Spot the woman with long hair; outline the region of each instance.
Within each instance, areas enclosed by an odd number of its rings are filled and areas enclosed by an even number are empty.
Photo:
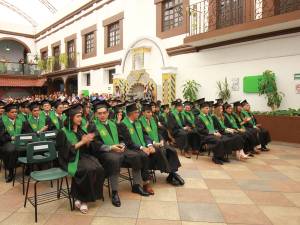
[[[58,157],[60,166],[72,176],[71,194],[75,200],[75,207],[85,214],[88,212],[87,202],[92,202],[97,200],[103,198],[104,169],[96,158],[91,155],[91,151],[90,142],[92,142],[94,138],[94,134],[88,134],[81,128],[82,116],[82,105],[76,104],[64,111],[67,117],[65,121],[63,129],[60,130],[57,136],[56,147],[58,151]]]

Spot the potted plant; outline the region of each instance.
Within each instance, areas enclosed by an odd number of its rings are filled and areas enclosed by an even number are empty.
[[[194,80],[187,80],[185,84],[183,86],[183,95],[184,99],[188,100],[189,101],[195,101],[197,99],[199,90],[199,88],[202,86]]]
[[[46,68],[47,72],[52,72],[54,67],[54,62],[55,64],[54,58],[55,57],[51,56],[47,58]]]
[[[37,60],[37,65],[38,69],[43,70],[41,71],[45,71],[47,67],[47,61],[43,59],[39,58]]]
[[[259,91],[259,95],[265,95],[265,97],[267,100],[267,104],[272,110],[273,111],[280,107],[284,95],[283,93],[278,91],[275,76],[275,72],[274,74],[271,70],[267,70],[263,73],[261,81],[259,83],[258,87]]]
[[[231,93],[227,79],[227,78],[226,76],[224,82],[220,81],[217,81],[218,95],[218,97],[224,101],[225,102],[229,100],[231,96]]]
[[[62,69],[64,69],[68,68],[68,55],[65,53],[61,53],[59,56],[59,61],[62,66]]]

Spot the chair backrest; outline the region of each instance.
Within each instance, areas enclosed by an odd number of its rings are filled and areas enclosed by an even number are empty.
[[[57,135],[57,131],[53,130],[54,131],[49,131],[41,132],[40,135],[40,140],[42,141],[51,140],[55,140]]]
[[[36,142],[33,142],[28,144],[26,154],[28,163],[43,163],[53,161],[55,158],[56,160],[57,155],[54,143],[51,141],[40,141]]]
[[[31,142],[39,141],[38,140],[38,138],[36,134],[34,133],[30,133],[26,134],[20,134],[15,136],[15,145],[18,146],[23,146]]]

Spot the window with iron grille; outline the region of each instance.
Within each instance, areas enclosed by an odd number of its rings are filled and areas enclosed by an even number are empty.
[[[42,52],[41,53],[41,59],[43,60],[47,60],[48,56],[48,51],[44,51]]]
[[[90,75],[90,73],[87,73],[85,74],[86,78],[86,86],[90,86],[91,82]]]
[[[183,0],[165,0],[163,4],[163,31],[165,31],[169,30],[173,28],[180,27],[183,23]]]
[[[217,28],[221,28],[234,25],[237,24],[243,23],[244,19],[244,6],[245,0],[219,0],[221,1],[216,1],[218,2],[217,19]]]
[[[300,10],[300,0],[278,0],[277,3],[276,7],[276,11],[275,13],[276,15],[290,12],[297,10]]]
[[[73,40],[69,41],[67,43],[67,51],[68,61],[68,65],[71,67],[73,67],[75,63],[75,41]]]
[[[113,76],[115,73],[115,69],[111,69],[108,71],[109,79],[109,84],[113,84]]]
[[[95,36],[94,32],[91,32],[85,35],[85,53],[90,53],[94,51],[95,49]]]
[[[119,44],[120,44],[120,26],[119,21],[116,22],[109,25],[108,26],[108,36],[107,40],[108,40],[107,46],[109,47],[113,47]]]
[[[59,58],[60,52],[60,46],[57,46],[53,48],[54,64],[54,70],[59,70],[60,68]]]

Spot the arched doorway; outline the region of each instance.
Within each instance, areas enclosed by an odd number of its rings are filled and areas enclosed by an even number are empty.
[[[76,94],[77,96],[78,90],[78,85],[77,74],[76,76],[68,77],[66,81],[66,93],[69,95]]]
[[[23,42],[17,39],[8,37],[6,38],[1,38],[0,41],[0,60],[6,62],[11,62],[18,63],[22,61],[25,63],[29,63],[28,62],[27,54],[31,52],[30,48]]]

